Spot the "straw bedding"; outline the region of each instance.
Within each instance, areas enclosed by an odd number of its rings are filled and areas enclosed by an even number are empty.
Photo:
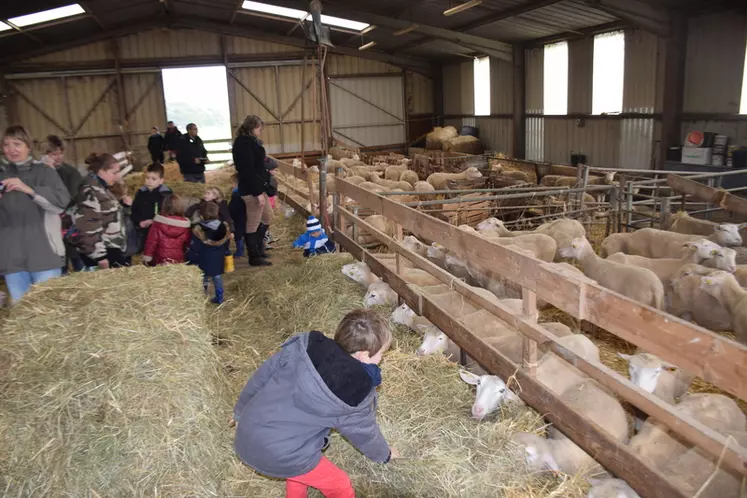
[[[140,268],[79,274],[54,280],[33,289],[3,322],[0,347],[0,483],[7,496],[207,496],[224,495],[222,474],[231,461],[230,440],[224,429],[229,399],[205,322],[205,303],[198,270],[183,265],[154,269]]]
[[[443,150],[444,147],[450,139],[458,137],[458,132],[456,128],[452,126],[447,126],[445,127],[435,127],[433,131],[426,136],[426,149],[439,150]]]

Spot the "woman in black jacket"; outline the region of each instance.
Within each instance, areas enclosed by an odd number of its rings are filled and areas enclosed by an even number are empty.
[[[272,220],[272,213],[268,198],[268,193],[272,192],[273,188],[270,181],[270,174],[265,164],[270,160],[267,156],[260,137],[264,123],[258,116],[250,115],[239,128],[233,146],[233,160],[239,176],[238,185],[238,192],[246,204],[246,229],[245,242],[251,266],[270,266],[264,246],[264,237]]]

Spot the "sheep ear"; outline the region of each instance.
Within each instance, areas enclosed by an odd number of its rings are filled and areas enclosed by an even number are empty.
[[[627,361],[629,361],[631,360],[633,356],[617,352],[619,353],[617,353],[619,357]]]
[[[472,385],[478,385],[479,381],[479,377],[476,375],[470,372],[463,370],[460,369],[459,374],[462,380],[466,383]]]

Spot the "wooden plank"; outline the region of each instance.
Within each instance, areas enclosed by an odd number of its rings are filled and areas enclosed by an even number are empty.
[[[358,201],[361,206],[381,214],[421,237],[439,242],[458,256],[506,278],[536,293],[538,297],[579,319],[585,319],[706,380],[742,399],[747,399],[747,347],[700,327],[695,326],[592,283],[567,279],[540,261],[510,248],[495,244],[477,235],[462,231],[451,225],[341,180],[336,187],[343,194]],[[676,349],[671,346],[674,339],[682,348]]]
[[[433,322],[437,326],[448,333],[451,339],[477,361],[491,372],[506,379],[514,374],[521,387],[520,397],[528,404],[546,415],[547,419],[572,440],[578,444],[603,465],[625,480],[645,498],[687,498],[686,494],[667,480],[661,473],[649,467],[636,458],[625,444],[615,440],[604,430],[570,408],[543,385],[531,377],[522,369],[517,370],[517,366],[491,345],[487,343],[445,312],[427,297],[414,291],[402,278],[379,262],[344,234],[335,233],[336,241],[351,254],[368,263],[372,270],[391,286],[410,307]]]
[[[712,204],[732,212],[747,215],[747,199],[732,194],[724,190],[713,188],[693,180],[688,179],[677,175],[669,174],[667,177],[667,184],[673,189],[681,193],[687,194],[705,202]]]
[[[627,379],[600,363],[590,363],[569,351],[563,350],[564,357],[573,359],[572,363],[583,372],[646,413],[667,425],[674,432],[692,444],[700,447],[718,459],[728,441],[720,434],[694,419],[679,413],[669,404],[634,385]],[[549,341],[558,346],[554,335],[536,323],[536,295],[523,288],[524,316],[516,316],[505,306],[488,300],[476,293],[466,284],[449,273],[422,257],[407,250],[394,240],[341,207],[340,212],[363,228],[391,250],[411,261],[415,266],[428,272],[453,290],[490,312],[523,334],[525,338],[535,344]],[[730,449],[724,455],[724,462],[735,471],[747,475],[747,450],[734,451]],[[450,336],[448,329],[442,329]]]
[[[517,158],[525,158],[526,124],[525,113],[526,108],[525,61],[525,53],[524,46],[520,45],[514,45],[513,50],[513,138],[511,156]]]

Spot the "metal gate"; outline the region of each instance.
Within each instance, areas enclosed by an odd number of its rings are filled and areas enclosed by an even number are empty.
[[[329,80],[330,106],[333,133],[336,138],[352,146],[361,147],[401,144],[406,143],[405,118],[404,84],[402,75],[356,78],[334,78]]]

